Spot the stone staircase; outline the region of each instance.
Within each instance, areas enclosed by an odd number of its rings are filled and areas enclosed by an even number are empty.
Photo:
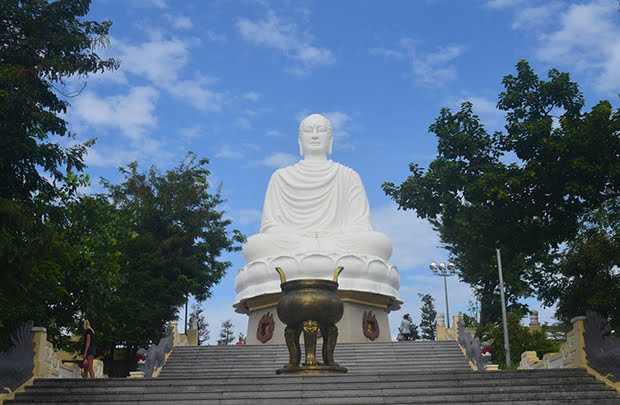
[[[513,403],[518,404],[620,404],[620,399],[615,392],[578,369],[498,371],[480,372],[471,371],[456,342],[411,342],[356,344],[340,344],[336,346],[335,360],[350,371],[346,374],[306,375],[276,375],[275,370],[282,367],[288,360],[288,353],[284,345],[176,347],[158,378],[130,379],[62,380],[40,379],[6,404],[154,404],[272,404],[479,404]]]

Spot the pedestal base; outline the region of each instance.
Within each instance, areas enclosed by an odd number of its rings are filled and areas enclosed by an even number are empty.
[[[339,331],[338,343],[352,343],[391,342],[391,337],[388,316],[391,298],[380,295],[360,292],[339,290],[338,294],[343,301],[344,311],[342,319],[336,325]],[[249,314],[246,344],[285,344],[284,331],[286,326],[278,318],[276,307],[281,294],[270,294],[257,297],[248,301]],[[272,336],[263,343],[258,336],[258,329],[262,329],[263,341],[265,333]],[[273,319],[273,324],[264,321]]]
[[[347,373],[347,368],[339,366],[330,366],[317,365],[313,366],[303,366],[287,368],[283,368],[276,370],[276,374],[313,374],[336,373]]]

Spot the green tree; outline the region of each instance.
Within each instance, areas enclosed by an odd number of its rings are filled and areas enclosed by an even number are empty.
[[[132,237],[129,227],[105,195],[82,196],[67,204],[69,222],[63,228],[58,230],[60,237],[58,243],[64,259],[61,269],[65,288],[69,293],[63,295],[57,302],[49,304],[56,316],[52,317],[55,323],[48,324],[49,331],[58,347],[65,347],[68,340],[65,333],[61,333],[63,329],[68,329],[79,335],[83,334],[82,325],[83,318],[89,319],[92,325],[96,325],[97,334],[113,325],[114,321],[109,312],[110,308],[118,299],[118,288],[121,280],[120,269],[121,247],[119,243]]]
[[[420,334],[418,328],[418,326],[414,323],[412,321],[410,329],[410,340],[419,340],[420,338]]]
[[[218,341],[218,345],[228,345],[233,342],[234,336],[233,325],[231,319],[229,319],[221,323],[221,329],[219,334],[220,338]]]
[[[189,317],[193,317],[197,320],[198,341],[198,345],[201,345],[209,340],[210,334],[209,324],[206,319],[203,313],[204,309],[198,304],[194,303],[192,306],[192,311]]]
[[[593,212],[584,219],[581,232],[568,242],[566,251],[556,260],[546,266],[547,270],[539,274],[541,295],[546,305],[551,305],[557,301],[556,318],[566,324],[570,324],[570,319],[577,315],[585,314],[586,310],[595,308],[598,313],[608,320],[612,330],[620,330],[620,313],[618,309],[620,294],[620,274],[615,270],[620,260],[620,239],[618,235],[620,228],[620,205],[611,200],[599,210]]]
[[[83,17],[88,13],[90,1],[5,0],[0,8],[0,161],[0,267],[3,281],[0,285],[0,346],[12,329],[27,319],[33,319],[37,325],[50,327],[52,333],[62,327],[70,327],[56,303],[74,294],[62,270],[68,256],[73,255],[78,247],[72,246],[69,253],[61,235],[71,221],[62,200],[66,201],[75,196],[75,188],[63,186],[67,171],[81,171],[84,167],[83,156],[89,143],[66,147],[51,137],[73,137],[63,117],[69,106],[67,95],[61,90],[69,77],[78,77],[85,80],[88,74],[118,68],[118,60],[102,60],[95,52],[97,47],[105,45],[111,22],[86,21]]]
[[[147,172],[140,172],[136,161],[120,171],[126,176],[124,182],[117,185],[104,181],[110,197],[128,223],[133,235],[121,243],[121,282],[117,290],[118,300],[108,307],[109,313],[114,321],[114,327],[104,332],[100,341],[110,355],[117,344],[128,346],[130,354],[139,347],[147,347],[150,342],[163,334],[165,323],[176,319],[178,310],[185,302],[187,295],[193,295],[200,303],[209,297],[211,287],[219,282],[232,263],[220,259],[222,253],[239,249],[244,237],[236,230],[230,235],[228,230],[231,220],[224,218],[224,212],[218,208],[223,203],[219,188],[212,194],[209,188],[207,159],[198,159],[195,154],[189,152],[179,166],[162,174],[154,166]]]
[[[118,241],[127,238],[126,224],[121,221],[115,208],[103,195],[85,196],[76,196],[76,189],[89,183],[86,176],[79,176],[70,173],[66,178],[57,207],[63,214],[55,221],[25,223],[25,234],[29,234],[31,229],[41,229],[43,242],[34,237],[22,245],[26,250],[20,253],[19,260],[14,267],[8,267],[4,274],[12,274],[12,279],[5,280],[8,285],[15,284],[21,288],[4,289],[3,295],[6,299],[2,314],[7,319],[33,319],[37,325],[46,325],[49,340],[59,348],[66,348],[69,343],[66,330],[82,334],[81,323],[86,316],[98,326],[103,320],[95,314],[106,311],[106,307],[116,299],[116,288],[119,282],[120,256]],[[36,265],[40,272],[10,273],[28,264]],[[43,255],[29,257],[26,253]]]
[[[63,180],[65,167],[79,171],[84,168],[83,157],[85,146],[64,147],[57,143],[45,142],[52,136],[74,136],[67,130],[67,123],[63,117],[69,105],[60,89],[64,87],[66,79],[75,76],[84,78],[89,74],[117,68],[119,62],[113,59],[103,60],[95,53],[96,47],[106,45],[111,22],[86,21],[82,19],[89,11],[90,0],[61,0],[49,2],[42,0],[5,0],[0,10],[0,40],[2,52],[0,52],[0,131],[3,135],[0,139],[0,197],[22,204],[31,204],[35,194],[43,194],[52,198],[57,196],[59,189],[53,184]]]
[[[422,333],[422,339],[429,340],[435,340],[436,334],[436,316],[437,314],[434,303],[434,298],[429,294],[422,294],[418,294],[422,301],[421,312],[421,316],[420,329]]]
[[[519,311],[515,312],[511,312],[507,314],[507,322],[510,347],[511,368],[516,369],[520,362],[522,353],[526,351],[536,351],[538,356],[541,357],[547,353],[558,352],[560,343],[548,339],[545,330],[531,331],[520,323],[523,318],[523,313]],[[491,322],[481,328],[482,341],[490,342],[491,352],[493,357],[493,361],[501,367],[506,369],[503,325],[501,321],[499,322]]]
[[[453,113],[445,107],[429,129],[438,139],[438,155],[426,171],[415,164],[410,165],[411,175],[399,186],[387,182],[383,184],[384,191],[404,209],[415,209],[418,216],[428,219],[439,233],[441,240],[460,270],[460,278],[473,287],[481,301],[480,323],[484,324],[499,318],[500,314],[495,248],[500,247],[509,309],[519,309],[518,299],[540,292],[545,280],[540,277],[542,267],[547,266],[562,253],[562,244],[571,240],[579,233],[582,220],[588,213],[598,209],[608,201],[617,201],[620,194],[620,166],[616,163],[620,148],[620,110],[614,111],[608,101],[601,101],[588,113],[582,111],[584,101],[576,83],[570,81],[569,75],[553,69],[548,72],[549,81],[540,80],[525,60],[517,63],[517,76],[509,75],[502,80],[506,90],[499,95],[498,108],[506,112],[506,132],[489,134],[473,112],[471,102],[463,103],[460,111]]]

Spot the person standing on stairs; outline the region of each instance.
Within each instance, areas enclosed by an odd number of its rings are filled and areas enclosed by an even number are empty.
[[[96,353],[94,343],[94,330],[91,326],[89,320],[85,319],[83,322],[84,336],[82,352],[83,353],[83,357],[87,362],[87,366],[83,370],[83,378],[95,378],[94,367],[94,357]]]
[[[411,340],[413,327],[412,326],[412,320],[409,314],[408,313],[404,315],[399,328],[399,331],[402,336],[402,340],[406,341]]]

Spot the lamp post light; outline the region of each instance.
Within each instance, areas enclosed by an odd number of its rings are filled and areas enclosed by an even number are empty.
[[[446,279],[447,277],[455,275],[456,273],[454,264],[449,262],[446,267],[446,264],[442,262],[438,265],[433,261],[429,266],[433,273],[435,275],[443,277],[444,281],[445,296],[446,304],[446,308],[447,328],[450,328],[450,321],[448,299],[447,284]]]

